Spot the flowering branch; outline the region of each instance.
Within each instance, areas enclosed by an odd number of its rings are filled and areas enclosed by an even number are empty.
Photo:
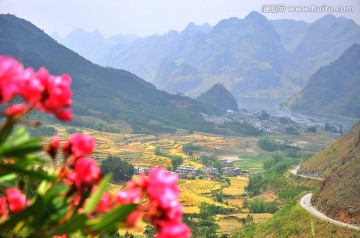
[[[40,68],[37,73],[31,68],[24,69],[20,63],[10,57],[0,56],[0,104],[9,103],[3,114],[5,118],[0,127],[0,236],[18,237],[22,236],[43,237],[66,237],[73,234],[82,235],[94,235],[114,229],[118,226],[128,228],[134,227],[138,219],[142,218],[152,223],[158,231],[156,237],[162,238],[167,237],[183,238],[192,236],[186,225],[181,222],[183,209],[179,201],[178,177],[160,168],[153,168],[148,175],[142,174],[138,181],[129,180],[125,189],[113,194],[104,191],[112,176],[103,176],[96,160],[87,156],[93,153],[95,146],[93,138],[74,133],[60,148],[60,140],[56,135],[44,149],[41,144],[41,140],[37,138],[31,138],[22,126],[16,130],[14,126],[32,110],[53,114],[62,121],[67,121],[73,118],[70,108],[72,101],[72,93],[70,89],[71,79],[69,75],[51,76],[45,68]],[[53,168],[46,171],[41,168],[46,162],[34,154],[44,150],[53,163]],[[62,156],[61,163],[57,165],[57,160]]]

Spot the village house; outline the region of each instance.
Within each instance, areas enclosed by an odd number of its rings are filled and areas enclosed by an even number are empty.
[[[148,167],[134,166],[134,174],[137,175],[143,173],[148,174],[148,173],[150,170],[150,168]]]
[[[177,167],[176,172],[180,177],[183,173],[183,175],[189,174],[194,176],[198,176],[200,173],[200,169],[197,168],[193,166],[189,166],[181,165]]]
[[[221,159],[220,161],[222,165],[227,166],[233,166],[233,161],[228,160],[224,159]]]
[[[222,175],[230,176],[243,175],[244,173],[244,171],[242,169],[233,167],[223,167],[225,168],[221,168]]]
[[[215,175],[219,174],[219,170],[218,168],[208,167],[207,168],[203,168],[203,170],[202,170],[204,174],[215,174]]]

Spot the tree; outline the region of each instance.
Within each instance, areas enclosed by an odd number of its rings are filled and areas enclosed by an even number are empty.
[[[220,203],[223,203],[223,194],[221,191],[215,194],[216,198],[216,201]]]
[[[249,225],[253,223],[253,216],[249,214],[248,214],[246,218],[246,223]]]
[[[182,164],[184,160],[181,156],[172,156],[170,157],[172,165],[172,170],[174,171],[176,170],[178,166]]]
[[[154,228],[155,227],[149,224],[146,224],[144,234],[147,238],[154,238],[154,237],[156,233],[156,229]]]
[[[254,196],[259,195],[262,188],[264,182],[263,180],[263,176],[261,174],[257,175],[256,174],[251,176],[250,175],[249,182],[248,186],[245,187],[245,191],[250,195],[248,196]]]
[[[258,142],[258,145],[261,149],[272,152],[278,150],[279,148],[279,143],[276,142],[275,139],[267,137],[263,138],[260,138]]]
[[[259,116],[259,118],[258,116],[259,120],[268,120],[270,116],[265,110],[262,110],[262,112]]]
[[[307,129],[308,132],[311,132],[316,134],[316,126],[309,126]]]
[[[276,163],[283,161],[284,161],[285,157],[285,156],[282,152],[278,151],[275,152],[271,155],[273,160],[274,160],[275,164]]]
[[[184,145],[183,146],[182,151],[187,155],[192,156],[193,154],[192,150],[195,148],[193,147],[192,143],[188,143]]]
[[[118,157],[113,156],[109,155],[107,158],[102,161],[100,167],[103,173],[106,174],[110,173],[113,175],[112,180],[113,182],[118,183],[122,181],[127,181],[131,179],[134,173],[134,166],[130,164],[126,161]]]
[[[154,153],[156,154],[154,155],[161,156],[163,155],[161,151],[161,148],[158,146],[156,146],[155,149]]]

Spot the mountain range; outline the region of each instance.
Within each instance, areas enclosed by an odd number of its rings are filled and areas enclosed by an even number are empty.
[[[203,104],[190,98],[179,95],[171,95],[165,92],[157,90],[153,85],[126,71],[97,65],[84,58],[60,44],[28,21],[27,21],[8,14],[0,16],[0,54],[10,56],[22,62],[25,67],[31,66],[36,70],[42,66],[46,67],[51,74],[58,75],[66,73],[71,75],[73,80],[71,87],[74,93],[73,99],[74,103],[73,108],[77,116],[96,118],[97,120],[112,121],[124,121],[132,127],[135,132],[160,131],[177,128],[193,129],[203,131],[213,130],[212,124],[205,122],[199,112],[210,113],[219,113],[219,110],[211,106]]]
[[[196,96],[209,89],[215,84],[220,83],[230,90],[236,98],[245,96],[260,97],[284,97],[299,92],[306,83],[309,77],[321,67],[335,60],[349,47],[355,43],[360,43],[360,27],[354,21],[341,17],[336,18],[332,15],[327,15],[311,23],[291,20],[269,20],[257,12],[252,12],[243,19],[231,18],[222,20],[214,26],[190,23],[182,32],[170,31],[164,35],[154,35],[135,39],[124,47],[115,47],[105,56],[94,60],[94,62],[112,67],[126,69],[152,83],[160,89],[173,93],[181,92],[187,95]],[[72,49],[78,52],[77,48],[81,47],[81,40]]]
[[[55,40],[68,48],[73,50],[85,58],[95,63],[106,66],[108,66],[101,63],[106,61],[106,57],[114,50],[120,50],[124,48],[129,44],[134,41],[137,37],[136,35],[115,35],[108,38],[104,37],[98,29],[90,33],[81,28],[78,28],[63,38],[59,36],[57,32],[51,33],[51,37]]]
[[[306,85],[297,96],[290,100],[291,108],[297,110],[312,112],[332,114],[356,118],[360,118],[360,44],[355,44],[350,47],[335,61],[328,65],[321,68],[314,74],[310,77]]]

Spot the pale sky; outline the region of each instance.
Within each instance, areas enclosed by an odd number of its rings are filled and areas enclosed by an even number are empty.
[[[46,33],[50,34],[56,31],[63,37],[72,31],[80,27],[84,28],[87,31],[91,32],[98,28],[106,37],[117,34],[128,34],[132,33],[141,36],[156,34],[164,34],[172,29],[180,31],[184,29],[188,23],[193,22],[196,24],[208,23],[214,25],[221,20],[233,17],[243,18],[252,11],[258,11],[264,15],[269,19],[288,19],[303,20],[307,22],[311,22],[325,15],[330,13],[336,16],[342,16],[352,19],[360,26],[360,1],[356,0],[250,0],[242,0],[0,0],[0,13],[9,13],[14,14],[18,17],[26,19],[45,31]],[[355,11],[346,13],[326,12],[289,12],[289,6],[313,6],[352,6]],[[284,12],[272,13],[265,13],[261,11],[266,4],[285,4],[286,8]]]

